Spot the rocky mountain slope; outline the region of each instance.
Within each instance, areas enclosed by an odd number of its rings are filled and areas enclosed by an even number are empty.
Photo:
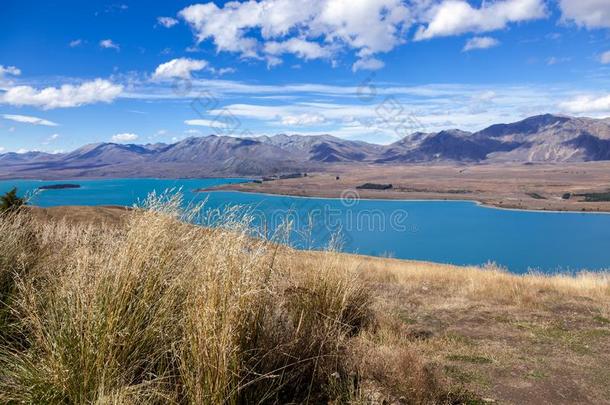
[[[102,143],[86,145],[69,153],[53,155],[41,152],[29,152],[25,154],[7,153],[0,156],[0,178],[50,178],[136,176],[247,176],[280,173],[290,171],[323,170],[327,164],[364,162],[371,164],[389,164],[429,162],[568,162],[610,160],[610,119],[577,118],[547,114],[531,117],[515,123],[494,125],[474,133],[454,129],[431,133],[415,133],[387,146],[340,139],[329,135],[307,136],[285,134],[247,138],[210,136],[189,138],[173,144],[149,144],[145,145]]]

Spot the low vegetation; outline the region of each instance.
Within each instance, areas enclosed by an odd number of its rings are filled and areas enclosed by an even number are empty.
[[[0,403],[218,403],[358,401],[362,394],[359,372],[362,344],[357,337],[374,328],[373,295],[356,266],[344,266],[336,255],[320,256],[306,263],[294,260],[284,247],[252,237],[247,217],[233,210],[214,220],[218,228],[208,229],[188,225],[192,212],[181,211],[179,197],[163,201],[151,199],[144,210],[130,210],[122,226],[69,225],[65,222],[39,222],[25,211],[3,215],[0,220],[1,321],[0,326]],[[443,394],[426,389],[414,399]]]
[[[585,193],[581,195],[584,197],[584,202],[603,202],[610,201],[610,191],[606,192],[590,193]]]
[[[151,198],[142,210],[122,210],[120,221],[72,221],[31,209],[0,215],[0,403],[303,403],[471,403],[490,398],[524,400],[504,388],[514,383],[515,369],[528,384],[544,384],[561,374],[582,385],[571,391],[575,402],[597,402],[608,393],[606,381],[610,324],[610,284],[607,274],[583,274],[576,276],[511,275],[492,266],[486,269],[466,268],[347,255],[334,252],[298,252],[282,245],[257,238],[246,213],[236,209],[214,216],[214,229],[188,225],[198,210],[182,211],[180,198]],[[531,402],[557,402],[554,397],[542,395]],[[87,207],[87,220],[94,212]]]
[[[13,188],[0,197],[0,213],[14,211],[25,205],[26,205],[26,199],[18,196],[17,193],[17,188]]]

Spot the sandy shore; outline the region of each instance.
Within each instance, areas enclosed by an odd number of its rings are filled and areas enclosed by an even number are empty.
[[[308,173],[307,177],[251,183],[225,185],[212,189],[309,197],[340,198],[347,195],[368,199],[441,200],[473,200],[489,206],[511,209],[592,212],[610,212],[610,201],[598,202],[585,202],[584,197],[577,194],[608,191],[610,187],[610,162],[532,165],[407,165],[395,166],[363,165],[333,165],[323,172]],[[366,183],[392,184],[392,190],[370,190],[356,188]]]

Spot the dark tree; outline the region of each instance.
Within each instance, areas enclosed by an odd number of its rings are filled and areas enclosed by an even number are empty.
[[[26,205],[26,200],[17,196],[17,189],[15,186],[13,189],[5,193],[4,195],[0,196],[0,213],[5,212],[14,211],[21,207],[21,206]]]

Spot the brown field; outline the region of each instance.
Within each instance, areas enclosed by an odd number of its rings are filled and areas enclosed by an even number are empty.
[[[249,259],[253,270],[271,267],[277,271],[268,287],[272,292],[271,300],[286,300],[282,294],[305,294],[298,305],[310,305],[323,284],[341,282],[334,274],[345,274],[363,291],[370,291],[373,320],[356,335],[335,335],[348,357],[341,357],[349,375],[356,375],[360,384],[348,399],[353,403],[435,403],[450,401],[476,403],[487,402],[526,404],[610,403],[610,275],[585,273],[575,276],[512,275],[495,268],[463,267],[326,252],[304,252],[276,246],[269,255],[264,244],[256,244],[256,248],[245,248],[251,252],[260,250],[261,257]],[[140,280],[183,273],[181,266],[207,266],[210,260],[227,271],[244,259],[244,240],[203,230],[182,232],[168,221],[149,216],[138,219],[134,212],[118,208],[59,207],[50,209],[30,208],[39,222],[57,225],[44,230],[46,243],[58,243],[66,249],[75,243],[74,266],[69,277],[59,275],[66,285],[57,285],[59,293],[77,297],[79,288],[95,285],[106,261],[132,266],[168,265],[169,274],[154,272]],[[209,381],[208,368],[192,369],[186,376],[196,379],[185,390],[200,400],[218,393],[200,382]],[[257,309],[262,303],[246,296],[223,309],[239,319],[241,300]],[[119,386],[115,399],[143,399],[132,388]],[[99,259],[88,245],[100,243],[100,230],[114,236],[105,242]],[[90,398],[96,398],[98,371],[94,367],[88,371]],[[217,318],[222,335],[215,338],[229,339],[232,326]],[[124,284],[116,284],[107,294],[125,297]],[[117,283],[133,270],[118,268]],[[86,240],[78,242],[80,231],[68,231],[85,227]],[[186,358],[188,367],[203,367],[198,361]],[[73,384],[80,383],[81,370],[74,370]],[[52,312],[64,324],[70,315]],[[202,359],[212,354],[193,346]],[[45,259],[50,265],[62,260],[50,255]],[[212,331],[197,323],[202,337]],[[302,328],[315,327],[306,316]],[[53,241],[53,235],[65,235],[66,241]],[[185,288],[191,288],[194,275],[189,275]],[[80,281],[79,269],[91,272]],[[351,295],[344,295],[344,305],[350,306]],[[180,238],[180,244],[174,246],[171,235]],[[152,295],[151,299],[166,300],[165,295]],[[128,253],[142,255],[138,258],[121,257]],[[71,316],[85,317],[80,309]],[[123,227],[128,226],[127,239],[123,235]],[[195,312],[187,311],[187,315],[204,316]],[[210,251],[218,243],[222,249]],[[98,356],[98,362],[109,361]],[[308,285],[314,279],[320,283]],[[153,255],[149,261],[144,254]],[[138,230],[132,227],[151,227]]]
[[[385,199],[444,200],[474,200],[490,206],[514,209],[573,211],[610,211],[610,202],[584,202],[582,197],[574,196],[566,200],[561,197],[566,193],[577,194],[591,192],[605,192],[610,190],[610,162],[592,162],[587,163],[538,164],[534,165],[387,165],[332,165],[325,172],[308,173],[307,177],[302,178],[270,181],[259,184],[251,183],[222,186],[218,189],[302,196],[340,197],[345,190],[351,190],[365,183],[388,183],[394,185],[392,190],[357,190],[361,198]]]

